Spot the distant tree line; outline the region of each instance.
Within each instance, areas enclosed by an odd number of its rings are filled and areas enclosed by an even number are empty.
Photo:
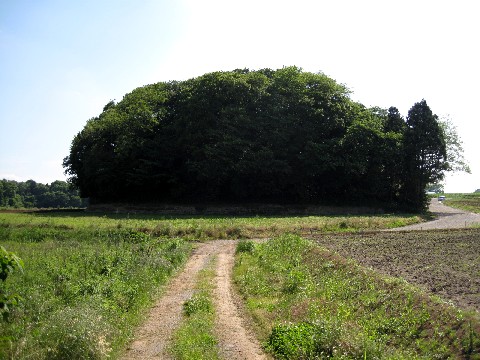
[[[265,69],[256,71],[244,70],[211,73],[185,81],[162,82],[137,88],[117,103],[110,101],[98,117],[92,118],[73,139],[69,155],[64,159],[64,167],[70,183],[79,189],[82,197],[90,197],[92,202],[123,201],[139,202],[150,201],[204,202],[257,202],[378,205],[411,210],[423,210],[427,202],[425,187],[442,179],[445,171],[464,165],[459,140],[451,126],[443,125],[424,100],[414,104],[405,120],[396,108],[369,108],[350,99],[349,89],[321,73],[305,72],[295,66],[275,70]],[[449,146],[449,138],[456,142],[457,147]]]
[[[25,182],[20,182],[4,179],[0,181],[0,207],[5,208],[55,208],[82,207],[86,206],[86,199],[81,199],[77,189],[72,189],[70,185],[64,181],[55,181],[50,184],[44,184],[29,180]]]

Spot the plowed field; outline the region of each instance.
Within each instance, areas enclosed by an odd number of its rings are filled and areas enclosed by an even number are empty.
[[[432,293],[465,309],[474,309],[480,312],[480,229],[442,230],[399,232],[387,232],[348,234],[318,235],[314,239],[321,245],[340,254],[345,257],[350,258],[365,266],[370,267],[389,275],[403,278],[409,282],[417,285]]]

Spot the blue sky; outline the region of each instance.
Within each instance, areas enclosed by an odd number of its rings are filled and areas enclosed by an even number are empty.
[[[85,0],[81,1],[39,0],[0,0],[0,152],[0,177],[22,181],[30,179],[45,183],[65,179],[61,163],[69,151],[71,141],[90,118],[98,115],[106,103],[113,99],[118,101],[134,88],[159,81],[182,80],[217,70],[276,68],[295,65],[312,72],[321,71],[353,90],[352,98],[368,106],[397,107],[405,117],[411,105],[425,98],[434,113],[451,119],[464,143],[465,155],[472,169],[472,174],[458,174],[446,178],[446,190],[452,192],[470,192],[480,188],[480,131],[477,107],[480,78],[480,58],[477,49],[480,24],[475,0],[444,1],[426,0],[385,1],[381,0],[294,1],[270,0],[170,0]]]

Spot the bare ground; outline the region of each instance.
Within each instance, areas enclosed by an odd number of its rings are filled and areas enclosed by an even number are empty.
[[[171,281],[164,294],[152,308],[144,324],[137,330],[135,339],[127,349],[122,359],[126,360],[149,359],[171,359],[168,349],[173,334],[182,321],[182,304],[193,295],[198,272],[206,267],[213,257],[217,257],[217,264],[215,281],[216,285],[214,296],[216,315],[216,328],[219,340],[220,352],[225,359],[266,359],[259,344],[247,329],[246,325],[237,306],[230,279],[233,265],[236,242],[227,240],[219,240],[199,244],[183,270],[176,278]]]

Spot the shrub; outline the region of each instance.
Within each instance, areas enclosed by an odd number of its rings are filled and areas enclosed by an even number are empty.
[[[8,276],[17,268],[23,271],[23,262],[18,256],[11,252],[7,251],[4,247],[0,246],[0,314],[4,320],[7,320],[10,312],[11,307],[15,306],[21,298],[18,294],[10,294],[6,292],[5,286],[5,282]]]
[[[289,324],[281,324],[274,327],[267,341],[266,347],[276,358],[283,359],[313,359],[336,358],[378,358],[384,349],[370,339],[365,339],[360,336],[350,333],[343,328],[341,323],[335,320],[327,321],[304,322]]]
[[[246,253],[253,254],[253,253],[255,249],[255,243],[252,241],[247,241],[243,240],[239,242],[236,249],[236,253]]]

